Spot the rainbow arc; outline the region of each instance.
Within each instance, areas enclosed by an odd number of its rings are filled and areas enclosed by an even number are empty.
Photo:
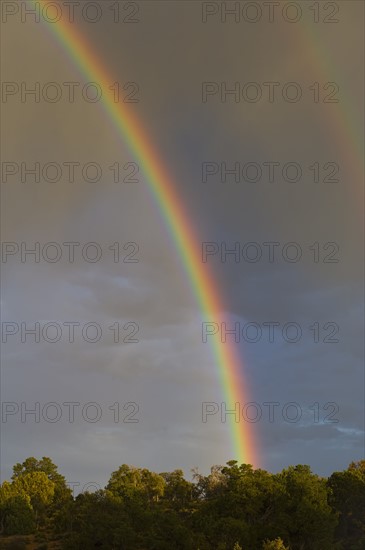
[[[207,265],[202,262],[199,241],[193,227],[193,223],[179,198],[177,185],[173,180],[141,122],[126,103],[114,102],[114,95],[111,91],[115,83],[115,79],[107,71],[101,59],[74,24],[61,19],[55,23],[44,23],[63,46],[69,57],[86,79],[98,83],[103,93],[99,103],[104,109],[122,141],[137,162],[146,179],[149,189],[177,251],[204,320],[218,322],[223,318],[224,306],[219,295],[219,290]],[[212,341],[211,348],[214,356],[227,409],[234,409],[235,403],[243,404],[249,402],[247,387],[244,381],[242,360],[233,343],[221,343],[218,338]],[[234,422],[234,415],[230,415],[230,427],[232,450],[235,459],[241,463],[248,463],[257,466],[256,445],[251,424],[246,422]],[[48,0],[27,0],[31,4],[40,6]]]

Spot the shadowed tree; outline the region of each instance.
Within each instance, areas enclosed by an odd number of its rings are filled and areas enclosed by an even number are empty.
[[[288,541],[291,550],[334,550],[334,531],[337,524],[337,517],[328,502],[328,494],[326,484],[326,480],[312,473],[309,466],[305,465],[289,466],[276,476],[282,485],[283,491],[276,520],[280,533],[285,533],[284,539]]]
[[[13,485],[6,481],[5,480],[0,489],[0,534],[8,535],[12,535],[16,534],[23,535],[29,534],[34,532],[36,526],[35,519],[35,515],[31,505],[29,496],[25,495],[18,495]]]
[[[84,493],[73,499],[64,479],[50,459],[44,456],[40,461],[32,457],[15,465],[11,483],[5,481],[0,488],[0,510],[3,535],[22,535],[36,531],[37,536],[57,536],[63,549],[100,548],[113,550],[253,550],[365,550],[365,461],[353,463],[343,472],[336,472],[327,480],[312,473],[308,465],[291,466],[276,475],[232,460],[224,466],[213,466],[207,477],[194,471],[193,482],[185,480],[181,470],[159,474],[124,464],[112,473],[106,488],[94,493]],[[0,536],[0,547],[5,538]]]
[[[328,480],[327,484],[329,492],[329,501],[334,510],[339,513],[339,523],[336,531],[337,537],[341,542],[343,550],[363,550],[365,547],[365,460],[350,463],[347,470],[340,472],[334,472]]]

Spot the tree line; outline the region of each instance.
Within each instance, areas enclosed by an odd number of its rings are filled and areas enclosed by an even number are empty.
[[[193,469],[192,482],[185,479],[182,470],[158,473],[124,464],[112,473],[105,488],[92,492],[85,492],[74,497],[63,476],[50,458],[29,457],[22,463],[15,464],[11,481],[4,481],[0,488],[0,548],[79,549],[103,548],[113,550],[347,550],[365,550],[365,460],[351,463],[346,470],[332,473],[328,478],[318,476],[306,465],[291,466],[275,474],[230,460],[225,466],[213,466],[206,477]],[[31,535],[32,545],[27,544]]]

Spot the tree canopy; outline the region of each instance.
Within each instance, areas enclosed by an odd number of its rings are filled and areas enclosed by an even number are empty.
[[[64,477],[49,457],[29,457],[22,463],[15,464],[11,480],[3,482],[0,488],[1,548],[35,548],[34,541],[39,541],[39,548],[89,549],[98,547],[113,550],[273,550],[365,550],[365,461],[352,462],[346,470],[334,473],[328,478],[319,477],[306,465],[291,466],[276,474],[231,460],[223,466],[212,466],[210,473],[206,476],[193,469],[192,481],[186,480],[181,470],[158,473],[124,464],[112,473],[105,488],[92,493],[86,492],[73,497]],[[14,542],[13,536],[18,536],[18,542]],[[34,536],[28,546],[29,536]]]

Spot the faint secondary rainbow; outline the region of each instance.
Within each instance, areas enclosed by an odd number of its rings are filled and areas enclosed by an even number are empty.
[[[224,310],[217,287],[207,265],[202,263],[200,246],[191,221],[179,199],[177,188],[154,148],[146,132],[134,113],[124,103],[114,103],[110,88],[116,80],[110,76],[95,52],[75,26],[62,19],[56,23],[44,23],[58,39],[74,63],[85,77],[99,84],[103,92],[101,103],[130,151],[138,161],[139,167],[145,175],[151,192],[161,213],[171,238],[177,249],[205,321],[219,322],[223,315]],[[242,370],[242,360],[233,343],[222,343],[216,337],[211,344],[215,361],[218,367],[219,377],[227,409],[233,409],[235,403],[248,403],[248,391]],[[229,415],[232,450],[235,458],[241,463],[248,463],[258,466],[258,451],[251,424],[247,422],[234,422]],[[47,0],[27,0],[36,8]]]
[[[351,196],[356,197],[355,208],[362,211],[363,205],[363,200],[358,200],[364,191],[364,137],[362,111],[362,105],[356,105],[354,99],[346,89],[345,83],[336,69],[336,59],[331,58],[330,51],[321,39],[320,28],[319,24],[311,24],[304,22],[300,27],[300,32],[296,32],[292,24],[287,27],[293,41],[297,43],[300,48],[305,49],[306,54],[303,58],[308,66],[308,70],[312,70],[317,80],[322,84],[334,80],[339,86],[339,102],[333,105],[322,103],[319,115],[326,119],[326,128],[330,137],[335,141],[349,170],[354,177],[354,181],[349,181],[349,187],[352,192]],[[363,217],[359,215],[359,221]]]

